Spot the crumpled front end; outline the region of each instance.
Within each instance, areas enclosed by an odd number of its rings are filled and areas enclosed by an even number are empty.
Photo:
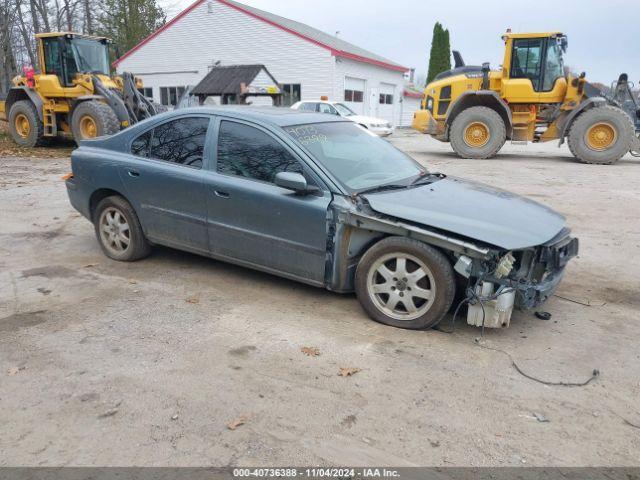
[[[523,310],[531,310],[545,303],[555,292],[564,275],[566,265],[579,252],[579,240],[570,236],[570,230],[565,228],[555,237],[545,244],[521,250],[506,252],[499,257],[483,261],[460,256],[455,267],[457,272],[470,279],[471,286],[468,290],[467,299],[469,306],[467,319],[469,324],[491,328],[503,328],[509,325],[513,307]]]

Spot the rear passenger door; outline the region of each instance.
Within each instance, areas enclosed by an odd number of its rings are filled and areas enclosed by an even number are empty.
[[[130,146],[131,154],[126,165],[121,168],[120,174],[127,191],[127,196],[131,200],[138,215],[146,235],[154,242],[207,254],[208,248],[206,222],[207,210],[202,171],[207,155],[207,138],[211,116],[185,116],[158,125],[135,138]]]
[[[312,283],[323,284],[325,271],[327,240],[327,209],[332,197],[320,180],[304,163],[292,149],[269,131],[256,125],[234,120],[222,119],[218,124],[216,156],[214,171],[206,172],[206,179],[210,249],[214,255],[228,257],[247,264],[269,270]],[[307,178],[307,182],[321,188],[317,194],[301,195],[275,185],[274,180],[277,173],[285,171],[301,173]]]

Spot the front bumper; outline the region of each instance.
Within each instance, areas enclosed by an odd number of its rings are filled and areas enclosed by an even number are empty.
[[[391,135],[395,132],[393,127],[369,127],[370,131],[381,137],[386,137]]]
[[[438,135],[438,124],[434,118],[429,110],[419,110],[414,113],[412,124],[412,128],[424,134]]]

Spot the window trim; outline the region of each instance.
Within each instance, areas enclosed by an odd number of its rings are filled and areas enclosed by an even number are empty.
[[[315,183],[321,189],[317,196],[322,196],[331,191],[327,183],[305,159],[306,153],[304,156],[299,153],[297,146],[291,145],[288,138],[284,137],[285,131],[281,137],[273,131],[259,124],[237,118],[217,115],[215,118],[214,133],[211,144],[210,165],[209,171],[216,175],[258,183],[264,185],[268,185],[279,190],[283,190],[283,188],[278,186],[274,183],[249,177],[220,172],[217,169],[218,146],[221,123],[227,121],[244,125],[258,129],[283,146],[301,165],[305,173],[311,176]]]
[[[209,170],[208,166],[211,162],[211,152],[212,136],[214,132],[214,126],[215,117],[211,115],[203,113],[186,113],[171,118],[157,121],[150,126],[139,133],[132,136],[126,145],[126,154],[131,157],[137,160],[142,161],[152,162],[164,165],[171,165],[180,168],[186,168],[190,170],[200,171]],[[132,145],[135,140],[146,133],[151,132],[151,142],[153,138],[153,130],[158,127],[170,122],[186,118],[197,118],[205,118],[209,120],[203,153],[203,160],[202,167],[198,168],[186,165],[154,158],[137,155],[132,152]]]

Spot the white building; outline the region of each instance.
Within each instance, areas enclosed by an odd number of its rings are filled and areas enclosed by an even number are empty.
[[[382,57],[306,25],[229,0],[197,0],[195,3],[121,57],[116,63],[118,72],[129,71],[142,78],[146,95],[165,105],[174,105],[185,87],[197,84],[208,72],[213,65],[264,64],[281,85],[285,93],[284,104],[289,106],[299,99],[309,100],[327,96],[332,100],[343,101],[357,113],[384,118],[396,125],[407,125],[408,109],[418,109],[415,94],[405,97],[405,74],[409,69]]]

